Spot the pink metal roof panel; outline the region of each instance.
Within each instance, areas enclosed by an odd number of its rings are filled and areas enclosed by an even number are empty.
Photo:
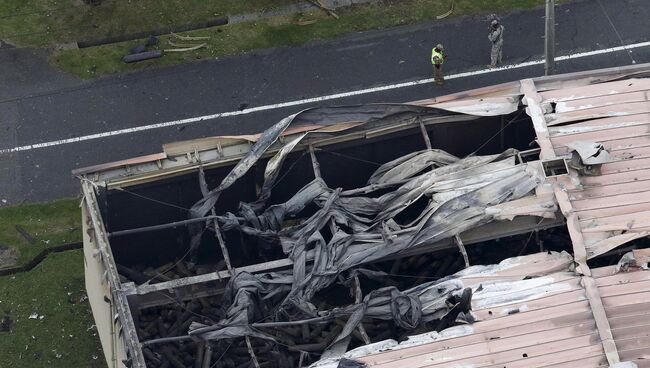
[[[463,283],[475,289],[472,312],[479,321],[472,324],[453,327],[440,333],[440,338],[374,353],[356,358],[372,367],[458,367],[462,366],[483,367],[536,367],[561,366],[570,360],[578,360],[582,363],[573,366],[592,367],[607,361],[580,276],[571,271],[571,263],[563,256],[544,253],[514,258],[503,262],[495,272],[459,274]],[[611,283],[617,280],[605,279]],[[539,276],[531,278],[525,275]]]
[[[603,144],[615,161],[600,165],[600,175],[594,176],[581,175],[575,171],[571,174],[574,179],[565,189],[571,210],[577,215],[579,221],[568,225],[575,228],[574,232],[579,232],[589,258],[648,233],[650,229],[650,221],[646,220],[650,210],[650,126],[647,98],[650,82],[646,79],[631,79],[612,82],[541,92],[542,103],[556,102],[555,113],[545,113],[549,138],[541,137],[549,140],[556,155],[566,155],[571,152],[566,146],[576,141],[590,141]]]
[[[632,170],[603,174],[596,176],[584,176],[580,178],[581,183],[583,187],[591,187],[607,185],[611,185],[630,182],[640,180],[647,180],[650,176],[650,171],[642,167]]]
[[[636,181],[630,181],[622,183],[617,183],[609,184],[605,182],[600,185],[594,185],[582,188],[583,189],[576,189],[569,192],[569,198],[572,200],[586,200],[594,198],[606,197],[614,195],[637,193],[639,193],[650,188],[650,179],[640,179]]]
[[[523,301],[517,313],[502,313],[496,308],[480,309],[474,312],[479,321],[471,325],[452,327],[446,338],[430,342],[370,354],[356,359],[370,367],[391,368],[418,367],[552,367],[607,367],[608,363],[589,303],[584,296],[584,284],[575,283],[576,290],[550,296],[539,295],[534,301]],[[650,274],[647,270],[615,274],[613,266],[594,270],[595,282],[612,328],[612,335],[621,359],[644,363],[650,348],[650,290]],[[556,284],[581,278],[572,273],[562,272],[548,275],[556,278]],[[538,301],[545,301],[536,305],[542,308],[522,308],[523,303],[531,305]],[[582,294],[578,301],[574,298]]]
[[[576,212],[580,220],[585,220],[597,218],[601,218],[621,215],[634,214],[638,212],[644,212],[650,210],[650,198],[646,202],[630,205],[623,205],[615,206],[608,208],[602,208],[591,210],[585,210]]]
[[[502,276],[501,280],[494,275],[479,282],[486,287],[475,293],[472,303],[472,312],[478,321],[466,327],[471,332],[425,344],[372,354],[360,359],[373,367],[581,367],[609,367],[612,362],[631,360],[639,366],[650,366],[650,271],[615,273],[614,267],[590,270],[583,260],[579,268],[584,275],[568,272],[551,272],[537,279],[537,284],[526,285],[519,278]],[[570,169],[569,178],[547,182],[556,188],[553,192],[565,215],[574,219],[567,222],[575,247],[580,247],[588,259],[639,237],[650,235],[650,105],[649,101],[650,79],[641,78],[572,86],[568,83],[547,83],[547,90],[537,93],[531,81],[522,84],[527,103],[532,114],[544,114],[533,118],[540,146],[551,147],[552,151],[542,149],[542,159],[571,154],[566,145],[579,140],[601,143],[614,160],[600,165],[600,174],[589,176]],[[491,294],[490,282],[496,285],[519,286]],[[538,195],[550,194],[548,189],[539,189]],[[475,100],[481,93],[467,93]],[[555,111],[551,112],[550,101],[555,103]]]
[[[632,171],[642,169],[646,170],[650,169],[650,158],[644,157],[638,158],[631,158],[626,160],[616,161],[605,163],[601,165],[601,173],[603,174]]]
[[[566,135],[591,131],[606,130],[615,129],[626,126],[646,124],[650,123],[650,115],[646,114],[638,114],[634,115],[617,116],[585,121],[577,122],[564,126],[560,125],[547,127],[551,136],[562,135]]]
[[[650,80],[644,78],[642,79],[627,79],[618,81],[582,86],[552,90],[539,93],[544,102],[558,102],[575,100],[603,96],[608,96],[628,93],[630,92],[650,90]]]
[[[589,98],[565,101],[566,102],[557,102],[555,110],[558,113],[573,111],[590,109],[596,106],[600,107],[604,106],[608,106],[625,103],[631,103],[647,101],[647,96],[648,90],[642,91],[616,94],[616,98],[612,98],[611,95],[593,97]]]
[[[551,138],[552,145],[565,145],[574,141],[586,140],[599,142],[604,141],[610,141],[641,136],[650,134],[650,124],[644,124],[642,125],[635,125],[620,127],[615,129],[611,129],[600,131],[592,131],[567,135],[557,135]]]
[[[641,135],[638,136],[613,140],[605,140],[603,139],[599,141],[608,152],[617,158],[624,159],[629,157],[624,156],[624,152],[628,150],[635,150],[641,148],[650,147],[650,135]],[[570,153],[570,148],[564,145],[554,145],[554,150],[558,156],[563,156]]]
[[[608,106],[600,106],[587,109],[566,112],[562,113],[550,114],[547,119],[547,123],[549,126],[590,119],[617,116],[621,116],[638,114],[650,112],[650,103],[646,101],[647,102],[619,103]]]
[[[650,361],[643,361],[650,359],[650,292],[650,271],[633,271],[600,276],[595,280],[607,311],[611,331],[621,359],[633,361],[639,366]],[[647,253],[647,249],[641,252]]]

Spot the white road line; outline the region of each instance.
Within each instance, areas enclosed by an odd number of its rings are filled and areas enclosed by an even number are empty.
[[[306,104],[384,91],[426,84],[434,82],[433,77],[419,80],[334,94],[286,102],[261,106],[235,111],[219,113],[147,125],[104,132],[77,137],[33,144],[11,148],[0,149],[0,154],[6,154],[68,144],[97,139],[155,129],[186,124],[227,117],[250,114],[256,112]],[[581,58],[614,52],[650,46],[650,41],[638,43],[556,57],[556,61],[562,61]],[[486,69],[453,74],[446,76],[447,80],[467,77],[543,64],[545,60],[535,60],[522,63],[509,65],[491,69]]]

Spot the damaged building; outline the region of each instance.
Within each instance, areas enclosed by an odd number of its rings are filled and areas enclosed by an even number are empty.
[[[108,366],[141,368],[402,367],[650,367],[650,240],[650,64],[523,80],[405,104],[375,104],[308,109],[289,116],[257,135],[211,137],[163,145],[164,152],[77,170],[83,194],[84,253],[87,291]]]

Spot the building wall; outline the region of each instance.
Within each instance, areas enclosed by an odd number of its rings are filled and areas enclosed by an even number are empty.
[[[122,338],[118,337],[119,323],[113,319],[117,312],[112,301],[112,293],[105,272],[106,270],[101,259],[101,254],[97,248],[97,242],[95,236],[94,231],[90,225],[91,221],[87,213],[87,209],[83,205],[82,209],[83,229],[85,282],[87,293],[102,346],[107,364],[108,368],[122,368],[126,366],[121,362],[126,356],[126,349]]]

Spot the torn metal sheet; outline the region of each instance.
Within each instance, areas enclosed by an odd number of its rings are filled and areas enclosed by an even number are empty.
[[[408,155],[404,156],[380,166],[370,178],[367,184],[397,183],[418,173],[429,167],[438,167],[447,165],[455,162],[460,159],[443,151],[439,150],[426,150],[424,151],[414,152]]]
[[[616,95],[639,91],[645,91],[650,90],[650,81],[646,78],[637,79],[632,78],[617,81],[602,83],[594,83],[590,85],[584,85],[573,87],[553,89],[539,92],[544,101],[553,102],[560,102],[585,99],[602,96],[608,96],[616,98]]]
[[[255,350],[265,355],[266,364],[275,364],[278,350],[296,348],[293,363],[278,361],[282,366],[303,365],[308,357],[322,354],[325,359],[312,367],[367,365],[381,367],[507,366],[511,368],[615,366],[618,362],[643,363],[649,349],[647,313],[650,298],[646,251],[627,253],[616,267],[592,269],[587,261],[636,240],[635,247],[650,235],[650,137],[647,96],[650,65],[524,80],[408,104],[384,104],[308,109],[281,120],[264,133],[238,137],[216,137],[167,145],[164,154],[95,167],[98,172],[80,171],[87,183],[92,173],[99,188],[134,184],[200,171],[198,187],[203,197],[192,206],[191,241],[189,253],[195,261],[202,234],[240,236],[242,247],[253,244],[269,253],[262,254],[256,264],[222,268],[156,284],[123,282],[108,293],[122,299],[121,309],[135,308],[125,296],[148,306],[163,302],[167,294],[180,298],[184,308],[204,308],[215,313],[210,319],[183,319],[157,338],[139,345],[135,327],[128,325],[129,349],[140,354],[143,347],[168,344],[172,341],[199,342],[202,349],[246,340],[235,348],[257,362]],[[345,189],[334,187],[320,171],[317,155],[329,144],[379,138],[401,130],[407,137],[419,128],[428,139],[427,123],[470,120],[477,116],[504,116],[517,111],[522,104],[531,118],[543,160],[574,158],[565,175],[545,175],[540,162],[507,149],[500,154],[458,157],[437,149],[425,138],[425,149],[378,161],[375,172],[364,171],[365,184]],[[503,222],[503,234],[509,221],[527,220],[531,225],[557,216],[561,209],[571,239],[560,237],[561,243],[573,245],[574,259],[565,253],[544,253],[508,259],[496,265],[476,266],[430,281],[420,280],[401,288],[385,284],[389,274],[364,268],[449,244],[464,242],[458,235],[479,232]],[[277,203],[269,204],[289,154],[309,148],[314,176],[304,179]],[[344,352],[351,341],[370,342],[364,329],[383,323],[414,335],[398,344],[394,330],[390,339]],[[234,191],[252,167],[263,164],[255,181],[246,200],[225,205],[220,198],[229,187]],[[338,289],[349,292],[354,301],[331,305],[318,303],[319,294]],[[238,162],[219,184],[209,189],[205,173],[228,162]],[[217,312],[207,299],[195,299],[195,293],[212,297],[223,291]],[[294,336],[304,339],[311,333],[320,338],[312,344],[295,344]],[[362,292],[358,279],[383,285]],[[463,266],[469,259],[448,261]],[[596,166],[599,170],[585,171],[583,166]],[[151,351],[144,349],[145,358],[151,361]],[[227,288],[215,290],[216,283]]]
[[[213,189],[210,193],[192,207],[194,217],[202,217],[215,205],[221,192],[229,187],[237,180],[243,176],[277,140],[282,133],[291,125],[311,125],[315,124],[323,126],[335,125],[342,122],[379,120],[383,119],[393,123],[400,120],[407,120],[430,115],[439,115],[439,111],[431,108],[396,104],[378,104],[374,105],[367,105],[333,108],[317,108],[305,110],[285,118],[265,131],[255,143],[248,154],[240,160],[230,173],[217,188]]]
[[[503,97],[485,97],[467,100],[443,102],[433,104],[430,106],[449,111],[466,114],[480,116],[491,116],[508,115],[518,110],[520,101],[518,97],[510,96]]]
[[[650,102],[646,101],[639,102],[616,104],[616,108],[609,106],[597,106],[586,109],[557,113],[547,114],[546,117],[547,125],[552,126],[585,120],[610,117],[634,115],[639,114],[645,114],[650,112]]]
[[[622,257],[616,266],[616,272],[626,272],[631,269],[638,268],[645,270],[650,270],[649,266],[650,260],[650,249],[644,249],[642,250],[634,250],[627,253]]]
[[[443,281],[425,283],[408,290],[400,291],[393,287],[388,287],[375,290],[366,296],[362,303],[356,304],[319,313],[318,322],[331,321],[338,317],[347,317],[347,322],[343,330],[329,346],[346,338],[361,322],[361,318],[392,320],[403,328],[414,329],[425,321],[448,318],[450,322],[455,320],[460,312],[468,312],[471,294],[464,291],[461,283],[451,278]],[[241,273],[230,282],[225,295],[231,303],[225,319],[214,325],[210,326],[196,323],[190,326],[189,335],[205,340],[226,339],[245,336],[274,339],[272,335],[263,333],[260,329],[266,327],[264,323],[253,323],[263,317],[261,305],[267,294],[278,291],[272,285],[278,285],[277,281],[265,281],[266,276],[258,276],[245,273]],[[284,284],[287,291],[290,290],[288,284]],[[308,319],[301,323],[309,323]],[[268,275],[275,278],[277,275]],[[274,324],[269,323],[268,328]]]
[[[319,177],[315,161],[316,180],[304,187],[287,202],[267,208],[265,203],[284,158],[304,137],[304,133],[289,142],[267,163],[264,185],[257,201],[250,204],[241,203],[239,212],[225,215],[229,220],[222,224],[223,229],[239,229],[246,234],[280,246],[293,264],[292,281],[281,304],[263,306],[267,289],[258,286],[248,291],[242,286],[229,286],[243,295],[230,301],[228,317],[214,325],[195,325],[189,330],[190,335],[206,340],[232,338],[236,333],[240,336],[259,337],[253,328],[252,316],[265,317],[264,311],[276,308],[297,313],[304,319],[347,317],[347,324],[329,346],[346,339],[364,318],[391,319],[396,325],[408,330],[417,328],[424,321],[439,320],[439,326],[455,321],[459,313],[467,313],[471,295],[466,293],[453,278],[440,283],[426,283],[403,292],[391,287],[375,290],[366,295],[363,302],[327,312],[318,309],[310,303],[315,294],[335,282],[337,276],[362,264],[379,260],[402,251],[449,238],[499,218],[512,218],[518,214],[531,216],[515,204],[505,214],[495,207],[531,195],[544,178],[536,164],[515,164],[515,151],[509,150],[499,155],[458,158],[442,151],[429,149],[404,156],[380,166],[368,179],[368,187],[382,186],[387,193],[375,198],[358,191],[344,193],[339,189],[330,189]],[[252,149],[221,183],[193,207],[196,217],[215,204],[221,191],[234,183],[270,146],[298,114],[280,122],[263,134]],[[393,219],[420,198],[426,198],[429,203],[410,223],[400,225]],[[280,227],[286,217],[295,215],[312,202],[321,208],[300,224],[285,228]],[[392,109],[403,119],[421,115],[428,110],[392,107],[378,117],[392,116]],[[535,206],[528,202],[523,203],[533,212],[548,217],[555,208],[547,199],[545,204]],[[307,249],[314,250],[313,264],[307,264]],[[332,232],[331,239],[326,240],[323,233],[327,229]],[[316,120],[320,119],[318,110],[310,112]],[[231,285],[241,281],[239,276],[231,280]],[[202,232],[196,232],[195,240]]]
[[[400,343],[393,340],[387,340],[360,347],[346,353],[341,357],[369,367],[393,368],[404,367],[464,367],[468,366],[549,367],[561,366],[586,368],[610,365],[599,339],[596,324],[585,295],[585,288],[571,268],[565,268],[562,272],[552,267],[547,268],[540,278],[526,278],[525,267],[513,274],[507,264],[524,266],[534,259],[539,266],[561,255],[554,255],[546,260],[542,253],[534,255],[509,259],[496,266],[490,266],[496,271],[487,273],[497,279],[487,282],[478,282],[475,287],[493,295],[485,295],[485,302],[492,300],[505,303],[499,312],[492,303],[474,303],[472,315],[483,317],[470,325],[456,326],[437,332],[413,336]],[[642,330],[632,328],[637,324],[645,326],[650,325],[650,320],[634,314],[649,302],[638,298],[625,309],[615,313],[614,304],[621,305],[626,304],[623,299],[606,303],[609,323],[614,327],[615,334],[613,342],[619,347],[620,359],[628,362],[611,365],[633,366],[638,362],[644,362],[645,350],[650,348],[650,341],[637,337],[643,334]],[[616,274],[609,273],[604,268],[596,270],[595,284],[604,300],[626,293],[638,292],[650,279],[650,271],[640,271]],[[310,368],[326,368],[335,367],[339,359],[328,359],[313,364]],[[537,286],[525,286],[527,281],[553,288],[557,296],[550,296]],[[463,271],[463,281],[479,276],[471,268]],[[509,285],[521,290],[513,294]]]
[[[637,115],[633,115],[618,117],[603,118],[595,120],[590,120],[576,123],[564,126],[554,126],[548,128],[550,133],[551,138],[555,137],[568,136],[576,140],[586,140],[579,136],[570,136],[585,133],[596,132],[600,131],[601,137],[608,131],[615,129],[634,126],[650,124],[650,117],[646,114],[639,114]]]
[[[645,182],[648,169],[650,121],[648,117],[647,92],[650,88],[650,81],[646,78],[626,78],[619,80],[565,88],[561,85],[538,93],[540,100],[536,102],[546,107],[533,115],[533,120],[541,120],[536,126],[542,126],[540,111],[547,129],[536,128],[539,144],[544,147],[551,146],[553,154],[563,156],[575,151],[579,156],[579,162],[570,161],[569,179],[558,183],[555,191],[562,197],[558,200],[566,216],[575,217],[568,224],[575,246],[582,247],[587,258],[593,258],[628,242],[647,236],[650,229],[645,223],[648,190]],[[595,164],[596,170],[585,170]],[[528,83],[528,89],[532,91],[534,85]],[[552,151],[547,149],[547,155]]]
[[[539,253],[528,256],[510,258],[496,265],[474,266],[454,274],[464,285],[471,286],[475,294],[483,294],[473,301],[473,310],[488,312],[499,304],[504,306],[504,310],[514,311],[513,303],[520,305],[517,312],[503,313],[484,313],[485,317],[471,324],[452,327],[441,331],[412,336],[400,343],[391,339],[364,346],[345,353],[342,357],[372,366],[387,367],[420,367],[441,364],[468,365],[491,359],[494,364],[506,359],[500,352],[515,348],[511,355],[522,359],[520,351],[530,351],[530,357],[534,356],[535,349],[530,347],[535,342],[542,344],[539,349],[540,353],[557,339],[556,349],[571,348],[570,344],[563,347],[559,343],[563,338],[572,336],[576,338],[586,331],[594,331],[593,323],[580,331],[572,331],[562,327],[588,320],[588,312],[577,309],[572,316],[571,306],[566,306],[560,314],[542,309],[535,310],[531,303],[530,311],[525,308],[527,301],[549,297],[548,293],[536,286],[546,285],[547,289],[561,295],[569,290],[579,288],[579,283],[574,281],[578,277],[570,274],[572,261],[567,253]],[[336,367],[337,359],[328,359],[313,364],[310,368]],[[554,325],[557,330],[543,332],[545,328]],[[530,340],[517,337],[530,332]],[[583,341],[594,340],[591,336]],[[532,350],[523,350],[527,346]]]
[[[588,141],[574,141],[566,145],[571,149],[578,153],[583,164],[588,165],[596,165],[601,164],[612,161],[611,155],[607,152],[601,143],[592,142]]]
[[[516,200],[507,202],[494,206],[486,208],[486,213],[490,214],[494,219],[501,220],[512,220],[515,216],[532,215],[545,218],[555,218],[558,210],[558,207],[554,197],[551,193],[546,193],[539,195],[529,196]]]

